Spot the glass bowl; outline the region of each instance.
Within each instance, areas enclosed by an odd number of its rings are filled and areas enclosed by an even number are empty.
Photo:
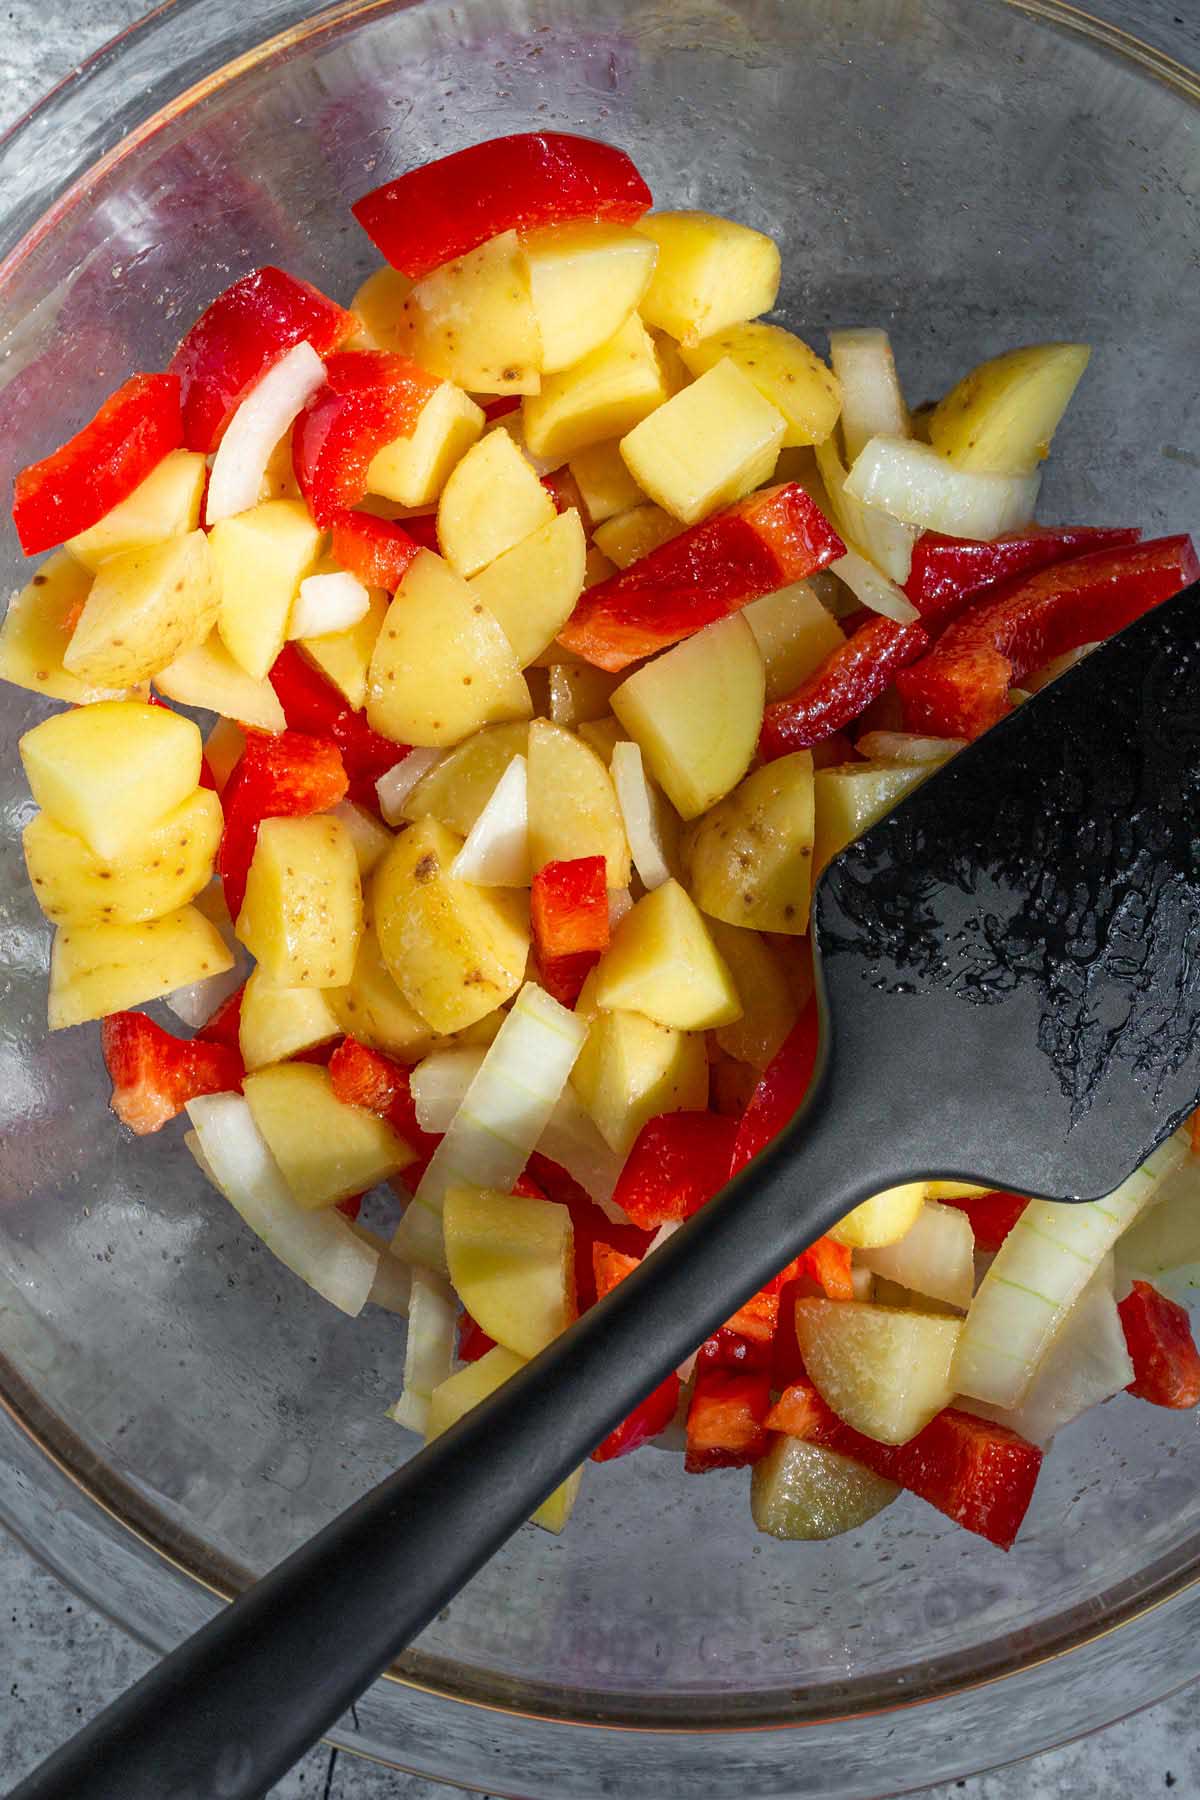
[[[75,429],[132,367],[161,367],[187,321],[237,273],[276,260],[346,300],[375,260],[348,202],[390,173],[464,143],[542,123],[597,134],[631,149],[665,203],[725,210],[775,234],[785,254],[780,318],[819,342],[828,324],[886,324],[913,403],[939,393],[977,358],[1034,338],[1088,338],[1098,352],[1048,471],[1043,515],[1188,530],[1197,518],[1193,291],[1198,254],[1195,79],[1063,5],[977,0],[483,0],[345,4],[311,17],[295,0],[241,7],[180,0],[104,51],[0,145],[3,221],[0,485]],[[821,1547],[783,1546],[751,1530],[744,1473],[686,1479],[677,1460],[651,1452],[591,1470],[564,1538],[523,1531],[359,1706],[336,1741],[404,1768],[503,1795],[865,1798],[958,1775],[1048,1746],[1156,1698],[1200,1671],[1200,1442],[1194,1420],[1121,1398],[1062,1434],[1017,1547],[1006,1557],[905,1499],[864,1532]],[[0,1301],[3,1311],[0,1513],[55,1571],[147,1643],[164,1649],[414,1448],[383,1415],[400,1384],[402,1329],[388,1314],[343,1319],[280,1269],[194,1171],[173,1130],[135,1146],[110,1119],[94,1028],[45,1035],[47,933],[25,884],[16,832],[29,814],[13,744],[43,707],[9,688],[1,701]],[[20,558],[6,522],[2,555],[15,583]]]

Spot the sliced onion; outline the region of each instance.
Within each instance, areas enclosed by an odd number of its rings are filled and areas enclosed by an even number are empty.
[[[632,908],[634,903],[629,889],[608,889],[609,927],[611,933]]]
[[[1031,521],[1040,485],[1040,474],[1011,476],[960,470],[927,445],[897,437],[873,437],[857,458],[846,482],[845,494],[865,506],[872,506],[911,526],[986,542]]]
[[[849,550],[845,555],[830,565],[832,572],[849,587],[861,604],[899,624],[916,623],[920,617],[918,610],[897,585],[879,571],[873,564],[853,550]]]
[[[443,751],[427,748],[414,748],[376,781],[376,791],[382,816],[388,825],[395,826],[402,822],[404,805],[410,792],[441,758]]]
[[[1149,1203],[1159,1185],[1183,1163],[1189,1152],[1185,1137],[1176,1132],[1128,1180],[1101,1201],[1074,1205],[1032,1200],[1003,1243],[978,1288],[960,1334],[951,1377],[957,1392],[1010,1409],[1015,1408],[1029,1389],[1041,1361],[1072,1306],[1119,1237]]]
[[[346,1220],[354,1234],[379,1256],[376,1273],[368,1297],[368,1302],[401,1316],[408,1316],[411,1294],[412,1270],[391,1252],[387,1240],[380,1234],[354,1220]]]
[[[387,1415],[399,1424],[423,1435],[427,1428],[432,1391],[454,1372],[458,1308],[454,1297],[446,1282],[422,1267],[412,1269],[404,1368],[401,1394]]]
[[[960,1209],[926,1201],[909,1231],[890,1245],[858,1253],[863,1267],[916,1293],[936,1299],[965,1312],[971,1304],[974,1291],[974,1235],[967,1214]]]
[[[513,1004],[429,1164],[393,1240],[393,1248],[406,1260],[447,1273],[442,1221],[445,1193],[454,1185],[469,1185],[509,1192],[540,1140],[586,1038],[588,1025],[533,983],[526,983]]]
[[[422,1131],[440,1135],[447,1131],[487,1053],[487,1047],[466,1045],[432,1053],[416,1065],[410,1072],[410,1087],[418,1125]]]
[[[647,891],[656,888],[672,878],[670,863],[671,818],[665,801],[650,784],[645,774],[641,750],[637,743],[621,740],[614,745],[610,767],[634,865]]]
[[[815,454],[834,522],[849,547],[863,555],[891,580],[901,585],[908,580],[917,532],[915,527],[902,523],[875,507],[864,505],[850,495],[847,488],[847,472],[838,451],[835,433],[815,448]]]
[[[306,340],[294,346],[261,378],[233,414],[213,460],[206,497],[205,518],[207,525],[244,511],[258,503],[262,480],[273,451],[306,403],[325,381],[325,365]]]
[[[866,733],[855,744],[857,753],[868,760],[904,765],[941,764],[966,746],[966,740],[922,736],[907,732],[881,730]]]
[[[529,886],[531,878],[528,837],[527,790],[527,761],[519,754],[512,758],[470,831],[451,867],[452,877],[477,885],[521,888]]]
[[[841,430],[847,458],[852,463],[869,440],[878,434],[909,438],[911,431],[909,416],[897,374],[891,342],[887,333],[878,329],[844,329],[830,333],[830,360],[842,390]]]
[[[1116,1245],[1116,1265],[1123,1292],[1134,1277],[1152,1278],[1156,1285],[1163,1285],[1159,1278],[1174,1271],[1183,1271],[1183,1281],[1166,1283],[1174,1290],[1180,1288],[1186,1296],[1193,1284],[1196,1263],[1200,1262],[1200,1157],[1190,1154],[1175,1173],[1162,1184],[1152,1203]]]
[[[861,1302],[869,1302],[872,1298],[874,1279],[874,1275],[872,1270],[863,1266],[856,1264],[851,1268],[851,1280],[854,1299]]]
[[[224,1000],[243,984],[249,971],[250,961],[245,949],[237,938],[233,923],[229,917],[220,883],[215,880],[192,902],[216,927],[233,958],[231,967],[181,987],[164,996],[164,1003],[185,1025],[195,1029],[207,1022]]]
[[[336,1209],[307,1210],[296,1204],[243,1096],[226,1093],[197,1097],[186,1104],[193,1130],[185,1139],[201,1167],[267,1248],[315,1291],[348,1314],[356,1317],[368,1299],[376,1273],[379,1256],[356,1236]]]
[[[306,639],[338,634],[352,629],[369,612],[370,600],[368,589],[349,572],[339,571],[309,576],[301,581],[297,597],[293,604],[289,626],[289,638]]]

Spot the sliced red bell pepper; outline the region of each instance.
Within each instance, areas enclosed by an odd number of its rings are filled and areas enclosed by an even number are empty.
[[[777,1331],[771,1347],[771,1376],[773,1389],[782,1393],[790,1386],[807,1378],[803,1356],[795,1330],[796,1300],[802,1297],[809,1297],[810,1291],[807,1280],[802,1279],[787,1281],[781,1288]]]
[[[327,1066],[334,1096],[347,1104],[361,1107],[385,1119],[396,1133],[421,1157],[430,1157],[441,1140],[439,1136],[425,1132],[419,1127],[411,1087],[410,1071],[393,1059],[350,1037],[344,1037],[334,1050]]]
[[[813,1281],[827,1298],[842,1300],[853,1300],[854,1292],[851,1276],[852,1256],[850,1249],[831,1237],[823,1236],[808,1248],[797,1261],[799,1272]]]
[[[970,1220],[977,1250],[991,1252],[997,1251],[1030,1202],[1024,1196],[998,1191],[993,1191],[981,1196],[973,1197],[946,1198],[941,1202],[964,1212]]]
[[[611,1432],[592,1453],[592,1461],[603,1462],[619,1458],[641,1447],[661,1434],[671,1423],[678,1409],[681,1384],[677,1374],[673,1372]]]
[[[562,1004],[573,1005],[587,977],[608,944],[610,933],[605,860],[602,855],[550,862],[534,874],[530,895],[530,916],[534,945],[543,982],[549,993]]]
[[[291,730],[333,739],[340,751],[347,778],[347,793],[353,801],[378,813],[377,779],[405,755],[407,747],[382,736],[369,726],[365,712],[352,710],[337,689],[313,666],[295,644],[286,645],[268,675]]]
[[[242,277],[216,297],[187,332],[170,363],[171,372],[182,381],[183,423],[187,447],[209,454],[216,449],[232,415],[252,387],[293,347],[304,340],[323,358],[359,327],[357,317],[334,303],[309,284],[273,266],[265,266]]]
[[[793,693],[766,706],[759,744],[760,755],[768,761],[817,744],[857,719],[889,685],[899,670],[923,656],[932,643],[928,632],[919,624],[902,625],[875,614],[834,650]]]
[[[685,1472],[702,1473],[716,1468],[748,1466],[765,1454],[770,1440],[764,1423],[771,1404],[769,1373],[764,1370],[732,1371],[709,1368],[697,1371],[688,1413]]]
[[[351,208],[355,217],[391,265],[415,279],[509,229],[526,230],[571,220],[593,219],[631,224],[652,206],[651,192],[626,153],[593,139],[557,132],[519,133],[479,143],[409,171],[362,196]]]
[[[244,896],[246,880],[262,820],[269,817],[304,817],[333,807],[346,794],[347,780],[339,749],[333,741],[289,731],[270,734],[247,728],[245,749],[228,780],[222,798],[224,825],[216,861],[230,917],[236,921]]]
[[[372,514],[347,510],[336,514],[332,522],[332,556],[337,563],[368,587],[382,588],[389,593],[395,592],[421,548],[403,527],[396,522],[379,518]]]
[[[622,1252],[607,1243],[597,1241],[592,1246],[593,1276],[597,1300],[602,1300],[629,1274],[640,1265],[640,1258]]]
[[[25,556],[38,554],[89,528],[135,490],[165,456],[183,443],[179,378],[173,374],[135,374],[110,396],[87,425],[47,457],[20,470],[14,482],[13,521]]]
[[[475,1362],[495,1347],[495,1342],[468,1312],[464,1312],[459,1319],[458,1328],[458,1358],[464,1362]]]
[[[1098,552],[1046,568],[975,599],[945,631],[930,654],[897,676],[908,729],[933,735],[973,739],[1010,711],[1009,689],[1027,673],[1055,657],[1119,631],[1200,576],[1200,564],[1190,538],[1182,535],[1147,542],[1122,550]]]
[[[519,410],[523,401],[520,395],[511,394],[499,396],[482,403],[486,420],[490,424],[511,413]]]
[[[726,1323],[726,1329],[747,1340],[770,1346],[774,1339],[778,1325],[780,1302],[779,1290],[767,1287],[750,1297]]]
[[[778,1135],[791,1120],[806,1095],[814,1073],[819,1046],[819,1020],[815,999],[810,999],[788,1036],[764,1072],[739,1126],[732,1155],[730,1173],[735,1175]]]
[[[119,1119],[139,1135],[155,1133],[197,1095],[240,1090],[244,1069],[240,1053],[224,1045],[177,1038],[139,1012],[124,1011],[109,1015],[101,1023],[102,1054],[113,1085],[110,1106]]]
[[[358,1220],[365,1195],[361,1193],[349,1197],[337,1203],[336,1210],[352,1222]]]
[[[760,1340],[743,1337],[727,1325],[722,1327],[698,1349],[696,1363],[697,1369],[717,1369],[741,1371],[767,1371],[771,1365],[771,1350]]]
[[[572,653],[612,673],[737,611],[754,599],[808,576],[844,555],[845,547],[803,487],[792,482],[760,491],[684,532],[583,593],[557,640]]]
[[[688,1218],[726,1184],[738,1130],[737,1121],[707,1112],[692,1111],[658,1115],[642,1128],[624,1165],[613,1198],[636,1225],[652,1231],[666,1222]]]
[[[1091,527],[1032,526],[985,543],[926,532],[916,542],[905,593],[920,612],[923,624],[933,633],[939,630],[983,589],[1090,552],[1123,548],[1137,543],[1142,535],[1138,529]]]
[[[567,465],[542,477],[542,484],[553,499],[558,513],[574,510],[578,513],[585,533],[591,535],[592,521],[580,487]]]
[[[196,1032],[196,1039],[203,1042],[218,1044],[237,1050],[240,1045],[240,1024],[242,1004],[246,984],[244,982],[223,1000],[209,1018]]]
[[[1128,1296],[1119,1303],[1118,1309],[1135,1377],[1127,1391],[1154,1404],[1172,1409],[1189,1409],[1200,1403],[1200,1359],[1187,1310],[1162,1294],[1149,1283],[1136,1279]]]
[[[765,1423],[768,1429],[786,1435],[808,1439],[817,1428],[823,1403],[813,1384],[802,1375],[785,1388],[768,1412]]]
[[[641,1260],[653,1235],[634,1226],[614,1224],[567,1172],[539,1152],[532,1156],[527,1171],[549,1199],[568,1208],[572,1220],[577,1307],[581,1314],[596,1301],[594,1246],[603,1244],[635,1260]]]
[[[426,549],[436,554],[440,554],[440,545],[437,534],[436,521],[436,512],[407,517],[404,522],[404,528],[419,548]]]
[[[393,351],[363,350],[334,353],[326,360],[326,381],[297,417],[293,429],[293,460],[298,483],[319,526],[329,527],[340,511],[352,508],[366,495],[369,465],[379,449],[415,429],[421,409],[440,383],[410,359]]]

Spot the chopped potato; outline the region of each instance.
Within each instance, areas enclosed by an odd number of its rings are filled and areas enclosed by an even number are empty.
[[[36,693],[78,705],[96,701],[127,698],[129,689],[87,681],[65,669],[63,661],[74,622],[81,612],[92,583],[92,575],[66,551],[58,551],[39,567],[25,587],[11,598],[0,631],[0,678]]]
[[[594,534],[594,544],[616,569],[623,569],[679,534],[683,528],[678,520],[654,502],[645,501],[609,519],[597,528]]]
[[[699,376],[727,357],[752,381],[766,400],[782,414],[787,424],[782,442],[785,448],[808,446],[825,440],[835,428],[841,408],[841,388],[833,371],[799,338],[779,326],[755,320],[732,325],[681,349],[682,360],[693,375]]]
[[[758,1531],[786,1541],[825,1540],[860,1528],[892,1502],[900,1492],[899,1487],[851,1458],[802,1439],[778,1435],[765,1456],[753,1466],[751,1485],[751,1512]]]
[[[925,1185],[918,1182],[892,1187],[861,1203],[844,1216],[828,1233],[837,1241],[854,1249],[870,1249],[887,1246],[903,1238],[915,1223],[923,1207],[926,1190]]]
[[[742,1010],[741,1017],[716,1029],[716,1041],[720,1048],[736,1060],[761,1071],[767,1067],[793,1027],[799,1010],[788,983],[784,961],[757,931],[736,927],[711,917],[706,922],[710,936],[731,975]]]
[[[204,642],[187,649],[154,675],[154,685],[161,694],[182,704],[217,712],[242,724],[277,734],[286,726],[283,709],[268,679],[253,679],[231,655],[215,630]]]
[[[527,231],[522,238],[533,308],[540,334],[542,374],[556,373],[573,365],[612,337],[638,305],[652,276],[657,252],[645,236],[626,226],[585,220]]]
[[[389,598],[382,589],[369,589],[367,613],[352,627],[341,632],[297,640],[300,651],[342,695],[351,709],[360,710],[365,704],[370,663],[387,614]]]
[[[593,855],[605,856],[607,884],[611,889],[625,887],[631,877],[630,855],[620,808],[609,772],[593,750],[567,729],[544,720],[534,720],[528,731],[528,830],[530,861],[535,872],[547,863]]]
[[[626,1156],[644,1123],[659,1114],[682,1110],[701,1110],[707,1105],[709,1076],[705,1039],[703,1033],[678,1031],[633,1012],[596,1010],[590,1020],[588,1037],[572,1072],[571,1084],[608,1146],[619,1155]],[[576,1010],[586,1013],[587,987]]]
[[[255,1070],[286,1059],[340,1035],[341,1027],[326,995],[320,988],[277,985],[263,966],[253,969],[243,991],[239,1020],[239,1046],[247,1070]]]
[[[220,803],[213,792],[197,788],[186,800],[146,830],[117,857],[101,858],[84,840],[43,813],[36,814],[23,831],[23,847],[29,877],[42,910],[53,922],[86,925],[144,922],[178,910],[200,892],[211,879],[223,823]]]
[[[512,394],[535,395],[539,392],[542,348],[525,261],[516,232],[508,230],[434,270],[414,284],[401,306],[407,340],[396,344],[428,371],[472,392],[499,395]]]
[[[314,571],[325,541],[302,500],[274,498],[214,524],[208,538],[217,579],[220,602],[217,624],[223,641],[235,660],[255,679],[264,679],[285,644],[292,606],[302,580]]]
[[[491,1338],[525,1358],[534,1356],[565,1329],[574,1315],[573,1232],[568,1207],[546,1200],[464,1186],[451,1188],[445,1198],[443,1219],[450,1279],[465,1308]]]
[[[432,1045],[432,1031],[423,1018],[408,1004],[387,967],[373,922],[364,928],[350,980],[343,988],[324,990],[323,996],[336,1015],[342,1031],[371,1047],[410,1062],[427,1055]]]
[[[248,1073],[243,1083],[246,1102],[296,1202],[307,1210],[316,1210],[364,1192],[409,1165],[415,1157],[410,1147],[376,1114],[337,1099],[326,1069],[302,1063],[286,1063]]]
[[[453,383],[445,380],[423,404],[413,431],[392,441],[374,454],[367,475],[369,491],[410,507],[419,507],[437,500],[456,465],[481,435],[486,418],[482,408]]]
[[[217,620],[220,591],[207,536],[198,530],[162,543],[123,551],[101,563],[63,657],[64,667],[84,681],[128,688],[167,666],[181,653],[203,643]]]
[[[765,697],[768,704],[792,694],[845,640],[843,631],[807,582],[799,582],[757,599],[744,608],[742,614],[754,635],[764,662],[766,687]]]
[[[691,524],[745,496],[771,476],[786,428],[784,418],[734,362],[725,357],[646,418],[621,440],[621,453],[634,478],[646,494],[682,523]]]
[[[805,750],[778,759],[754,771],[732,793],[701,819],[690,843],[689,870],[691,892],[702,911],[729,924],[794,935],[807,931],[813,877],[814,781],[811,751]]]
[[[633,313],[610,339],[568,369],[544,379],[540,393],[523,402],[524,437],[530,451],[541,458],[567,458],[597,442],[623,436],[669,397],[658,354],[640,319]]]
[[[216,926],[191,904],[144,923],[66,924],[56,932],[51,955],[48,1015],[49,1029],[57,1030],[125,1010],[230,969],[234,960]]]
[[[93,525],[69,540],[65,548],[84,566],[95,572],[106,559],[132,550],[146,548],[197,530],[207,474],[205,457],[197,452],[180,449],[170,452],[128,496]]]
[[[656,269],[640,307],[644,319],[687,347],[729,325],[751,319],[775,306],[782,268],[778,248],[768,236],[734,221],[697,211],[663,211],[644,215],[635,228],[659,245]]]
[[[404,803],[403,816],[410,821],[432,817],[465,839],[514,756],[527,754],[529,725],[523,721],[483,728],[446,753],[411,790]]]
[[[815,817],[811,875],[815,881],[829,861],[879,819],[931,772],[938,765],[889,765],[863,762],[818,769],[814,779]]]
[[[632,476],[621,453],[619,440],[614,439],[592,445],[577,452],[570,460],[570,471],[579,489],[593,527],[642,503],[646,498]]]
[[[955,1396],[949,1373],[961,1327],[959,1320],[898,1311],[861,1302],[803,1298],[796,1303],[796,1335],[808,1374],[828,1405],[853,1429],[879,1442],[901,1445],[917,1435]]]
[[[730,1024],[741,1016],[742,1008],[734,982],[698,910],[678,883],[670,879],[645,895],[617,925],[610,945],[595,970],[593,996],[598,1008],[637,1012],[658,1023],[687,1032]]]
[[[346,825],[329,814],[303,818],[268,818],[261,824],[246,883],[245,898],[235,926],[239,938],[279,985],[339,989],[351,979],[362,928],[362,895],[357,858]]]
[[[429,1442],[441,1435],[522,1368],[526,1359],[498,1344],[475,1362],[468,1363],[434,1389],[430,1403],[426,1435]],[[583,1470],[575,1470],[533,1514],[530,1522],[556,1534],[564,1529],[577,1497]]]
[[[608,717],[612,693],[622,677],[611,675],[591,664],[564,660],[549,665],[549,707],[551,720],[557,724],[574,727]]]
[[[498,620],[522,669],[549,646],[574,609],[583,587],[586,559],[586,541],[578,512],[573,508],[551,518],[499,556],[472,578],[470,586],[491,614]]]
[[[960,468],[981,472],[1017,475],[1029,473],[1047,456],[1050,442],[1090,359],[1090,347],[1079,343],[1051,343],[1013,350],[977,366],[941,401],[929,418],[929,440],[933,448]]]
[[[447,481],[438,504],[437,527],[439,546],[447,562],[458,574],[469,578],[556,517],[554,501],[506,429],[489,432],[463,456]]]
[[[201,770],[202,745],[198,726],[172,710],[135,701],[106,701],[50,717],[24,734],[18,746],[34,800],[56,823],[82,837],[99,858],[112,859],[131,849],[146,832],[182,803],[197,786]]]
[[[361,321],[361,329],[344,347],[382,349],[407,354],[411,353],[409,327],[404,314],[404,304],[413,286],[412,280],[393,267],[386,265],[365,279],[352,298],[351,309]]]

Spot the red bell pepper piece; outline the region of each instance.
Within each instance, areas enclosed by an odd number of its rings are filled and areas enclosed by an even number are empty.
[[[651,1231],[667,1222],[687,1218],[716,1194],[727,1180],[738,1128],[736,1121],[707,1112],[685,1111],[654,1117],[641,1129],[621,1172],[613,1198],[635,1224]]]
[[[339,346],[359,325],[356,316],[332,302],[313,287],[275,267],[265,266],[242,277],[218,295],[185,335],[169,366],[182,383],[183,423],[187,447],[209,454],[217,448],[231,417],[251,388],[292,348],[305,339],[322,358]]]
[[[437,534],[435,511],[424,514],[407,517],[404,522],[404,528],[419,547],[440,555],[440,545]]]
[[[971,1223],[977,1250],[991,1252],[997,1251],[1030,1202],[1025,1196],[998,1191],[993,1191],[981,1196],[971,1197],[947,1198],[942,1202],[966,1213]]]
[[[593,1275],[597,1300],[602,1300],[629,1274],[640,1265],[640,1258],[621,1252],[609,1244],[597,1241],[592,1244]]]
[[[336,1210],[352,1222],[357,1220],[360,1214],[365,1195],[361,1193],[349,1197],[337,1203]]]
[[[441,1140],[438,1135],[426,1133],[418,1126],[415,1104],[412,1096],[410,1071],[393,1059],[347,1035],[334,1050],[327,1066],[334,1096],[347,1104],[361,1107],[385,1119],[392,1128],[421,1157],[430,1157]]]
[[[794,692],[765,708],[759,746],[760,755],[768,761],[821,742],[858,718],[889,685],[899,670],[923,656],[931,642],[928,632],[919,624],[902,625],[875,614],[834,650]]]
[[[825,1235],[808,1248],[797,1261],[800,1272],[812,1280],[826,1297],[839,1300],[853,1300],[854,1292],[851,1276],[852,1256],[850,1248]]]
[[[395,592],[421,548],[403,527],[393,521],[381,519],[372,514],[347,510],[336,515],[332,522],[332,556],[337,563],[365,585]]]
[[[238,1051],[240,1044],[240,1021],[243,997],[246,983],[242,984],[224,999],[205,1023],[196,1031],[196,1039],[203,1042],[223,1045]]]
[[[490,424],[507,415],[520,409],[522,403],[521,396],[515,394],[499,396],[482,403],[486,421]]]
[[[807,1378],[803,1356],[795,1330],[796,1300],[809,1295],[810,1291],[807,1280],[802,1279],[786,1281],[781,1289],[777,1331],[771,1347],[771,1376],[773,1390],[783,1393],[792,1385]]]
[[[1053,658],[1119,631],[1200,576],[1200,564],[1190,538],[1181,534],[1114,551],[1102,551],[1052,566],[977,598],[945,631],[929,655],[897,676],[908,729],[948,737],[975,738],[1011,709],[1007,691],[1027,673]]]
[[[139,1012],[126,1011],[111,1014],[102,1021],[101,1038],[104,1061],[113,1085],[110,1106],[119,1119],[140,1136],[155,1133],[197,1095],[240,1090],[244,1069],[239,1052],[224,1045],[177,1038]]]
[[[247,728],[245,750],[235,766],[223,793],[224,826],[216,862],[230,916],[235,921],[241,909],[246,881],[262,819],[269,817],[302,817],[329,809],[346,794],[347,780],[339,749],[332,741],[288,731],[274,735]]]
[[[748,1466],[759,1459],[769,1447],[769,1436],[764,1423],[771,1404],[769,1373],[763,1369],[734,1372],[718,1369],[697,1370],[687,1421],[686,1473],[702,1473],[716,1468]]]
[[[806,1095],[814,1072],[819,1045],[819,1022],[815,999],[810,999],[788,1036],[763,1074],[739,1126],[732,1155],[730,1173],[735,1175],[778,1135],[790,1121]]]
[[[842,556],[846,548],[802,487],[790,483],[759,491],[684,532],[583,593],[557,640],[570,652],[614,674],[639,659],[690,636],[698,630],[737,611],[754,599],[812,574]]]
[[[986,543],[927,532],[916,541],[905,593],[920,613],[924,626],[936,633],[983,589],[1090,552],[1119,549],[1136,544],[1142,535],[1138,529],[1091,527],[1032,526]]]
[[[750,1297],[726,1323],[726,1329],[743,1338],[768,1346],[772,1344],[778,1325],[780,1302],[779,1290],[767,1287]]]
[[[293,460],[298,483],[319,526],[328,527],[340,511],[354,507],[366,494],[369,465],[378,450],[414,429],[423,405],[440,384],[410,359],[395,352],[364,350],[335,353],[326,360],[326,381],[297,417],[293,429]]]
[[[464,1362],[475,1362],[496,1346],[494,1342],[471,1315],[464,1311],[459,1321],[458,1330],[458,1358]]]
[[[574,1247],[574,1265],[577,1306],[580,1314],[594,1303],[597,1298],[594,1261],[594,1246],[602,1244],[636,1261],[643,1256],[653,1235],[632,1225],[615,1225],[565,1170],[540,1153],[534,1153],[527,1169],[548,1198],[567,1207],[571,1215]]]
[[[592,1460],[600,1462],[617,1459],[639,1448],[661,1434],[671,1423],[678,1409],[681,1384],[677,1374],[673,1372],[611,1432],[592,1453]]]
[[[135,374],[110,396],[87,425],[47,457],[20,470],[14,483],[13,520],[25,556],[40,554],[91,526],[132,493],[166,455],[183,443],[179,378],[173,374]]]
[[[1187,1311],[1143,1280],[1135,1280],[1128,1296],[1119,1303],[1118,1309],[1135,1376],[1127,1391],[1154,1404],[1173,1409],[1189,1409],[1200,1403],[1200,1359]]]
[[[365,713],[351,709],[340,694],[294,644],[286,645],[268,675],[291,730],[333,739],[340,751],[347,778],[349,797],[359,804],[379,812],[375,782],[405,754],[408,747],[381,736],[368,725]]]
[[[573,1005],[587,977],[609,942],[609,916],[604,856],[594,856],[550,862],[534,874],[530,895],[531,928],[539,967],[547,991],[562,1004]]]
[[[771,1350],[760,1340],[744,1337],[726,1324],[702,1344],[697,1353],[696,1369],[715,1369],[741,1371],[767,1371],[771,1365]]]
[[[591,219],[631,224],[652,206],[651,192],[626,153],[596,140],[559,132],[518,133],[477,144],[419,167],[370,191],[352,206],[353,214],[390,264],[415,279],[507,230],[528,230],[565,221]]]
[[[542,477],[542,484],[553,500],[558,514],[574,509],[578,513],[585,533],[591,535],[592,521],[581,490],[569,467],[565,466]]]
[[[823,1403],[813,1384],[802,1376],[785,1388],[768,1413],[765,1422],[768,1429],[785,1435],[808,1439],[817,1428]]]

